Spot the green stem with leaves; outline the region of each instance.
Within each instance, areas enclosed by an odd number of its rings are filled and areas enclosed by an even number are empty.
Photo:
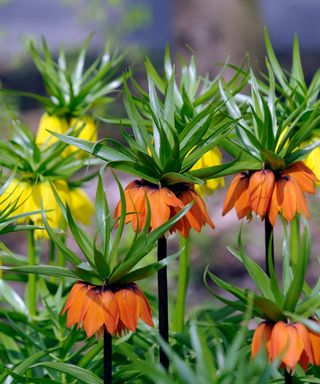
[[[184,329],[186,296],[187,292],[189,279],[190,267],[190,237],[185,238],[181,236],[180,239],[180,249],[184,249],[183,250],[179,258],[179,267],[178,282],[177,297],[174,316],[174,330],[178,333],[182,333]]]
[[[37,309],[37,286],[36,275],[34,274],[29,274],[28,276],[27,289],[27,300],[29,308],[29,312],[31,317],[35,317]],[[28,266],[32,266],[36,265],[36,254],[34,234],[34,230],[33,229],[28,231],[27,245],[28,249]]]

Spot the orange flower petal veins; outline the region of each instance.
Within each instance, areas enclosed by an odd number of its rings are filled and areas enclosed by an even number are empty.
[[[104,313],[104,323],[107,330],[110,334],[112,334],[116,331],[119,319],[119,311],[118,304],[113,292],[109,291],[104,291],[102,294],[101,298],[101,302]]]
[[[88,286],[84,285],[83,285],[77,296],[73,302],[70,306],[68,310],[67,319],[67,326],[70,327],[77,323],[79,323],[81,311],[82,311],[83,304],[85,300],[86,296],[86,292],[88,291]]]
[[[139,317],[139,307],[137,298],[135,294],[132,289],[121,289],[115,293],[115,297],[117,301],[119,309],[120,318],[121,322],[125,325],[125,327],[134,332],[136,329]]]
[[[87,310],[84,317],[83,322],[83,327],[88,337],[93,336],[104,324],[104,317],[102,305],[101,300],[101,292],[95,292],[93,289],[87,292],[88,299],[89,297]]]
[[[280,207],[278,203],[278,181],[276,181],[274,187],[268,211],[268,216],[270,223],[274,226],[276,219],[277,216],[280,210]]]
[[[299,363],[305,371],[308,367],[308,363],[314,364],[313,361],[313,356],[310,338],[307,328],[301,323],[295,323],[294,326],[297,330],[303,343],[304,347],[304,348],[303,352],[299,361]]]
[[[249,177],[246,173],[242,172],[242,173],[237,174],[233,179],[227,192],[224,203],[222,214],[223,216],[227,213],[235,206],[236,202],[240,198],[243,193],[248,190],[249,184]]]
[[[316,333],[313,331],[309,330],[309,336],[311,345],[313,360],[313,364],[319,366],[320,366],[320,334]]]
[[[272,361],[280,357],[282,362],[291,370],[293,370],[300,359],[302,353],[304,349],[304,344],[298,331],[294,325],[285,323],[281,321],[275,324],[272,330],[271,337],[271,355]]]
[[[296,181],[303,192],[308,192],[306,193],[314,194],[315,192],[315,187],[314,183],[318,181],[317,178],[310,168],[306,166],[303,162],[300,161],[293,164],[287,168],[282,172],[282,175],[289,175]]]
[[[273,190],[275,181],[275,177],[273,171],[269,170],[261,170],[253,173],[250,178],[249,185],[249,192],[251,207],[252,210],[263,219],[264,219],[268,209]]]
[[[261,349],[261,348],[265,347],[268,355],[270,359],[270,342],[272,329],[272,325],[265,322],[263,322],[259,324],[254,333],[251,346],[251,358],[253,358],[257,356]]]
[[[142,320],[147,324],[153,328],[154,324],[152,318],[152,311],[150,306],[145,296],[139,288],[138,287],[134,289],[134,293],[136,294],[140,311],[139,315]]]
[[[83,287],[83,284],[79,283],[75,283],[72,288],[68,298],[64,307],[61,314],[64,315],[65,313],[70,307],[76,299],[77,299],[80,292]]]
[[[92,337],[95,333],[99,338],[103,333],[104,329],[112,335],[119,335],[128,330],[135,331],[140,317],[148,325],[153,326],[152,311],[144,294],[136,284],[132,283],[126,286],[120,288],[115,287],[113,289],[99,286],[95,286],[81,282],[75,284],[66,303],[63,313],[67,312],[67,326],[70,327],[78,322],[78,328],[83,327],[88,337]]]
[[[155,189],[153,190],[149,191],[148,196],[151,212],[151,218],[150,225],[152,229],[156,229],[157,228],[168,221],[170,216],[170,208],[165,202],[162,198],[163,194],[162,192],[161,194],[161,189]]]

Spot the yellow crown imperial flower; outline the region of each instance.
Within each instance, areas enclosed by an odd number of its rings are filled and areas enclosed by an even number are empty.
[[[317,178],[316,184],[320,184],[319,182],[320,178],[320,147],[317,147],[311,151],[305,159],[304,162],[308,168],[310,168]],[[313,143],[312,142],[308,143],[309,144]]]
[[[0,210],[4,210],[9,206],[15,208],[9,216],[23,215],[27,215],[19,220],[21,222],[31,222],[39,226],[44,226],[41,211],[41,202],[49,224],[53,228],[60,228],[63,217],[61,209],[52,189],[49,181],[41,181],[34,183],[30,181],[21,181],[14,178],[0,198]],[[62,202],[68,204],[75,218],[84,224],[89,224],[94,210],[92,203],[84,191],[78,188],[74,189],[70,189],[66,181],[61,179],[52,181],[52,184]],[[36,230],[34,236],[48,238],[47,230]]]
[[[36,137],[36,144],[43,146],[49,146],[53,144],[57,141],[57,138],[52,135],[49,131],[52,131],[59,134],[64,134],[70,129],[74,130],[75,132],[80,131],[77,135],[78,138],[94,142],[97,141],[97,128],[95,123],[93,119],[89,116],[77,117],[72,118],[69,123],[66,119],[44,113],[40,119],[38,130]],[[73,146],[68,146],[63,152],[63,156],[67,156],[79,149]]]
[[[220,165],[222,162],[222,154],[218,147],[216,147],[211,150],[205,153],[195,164],[192,168],[192,170],[195,170],[213,166]],[[224,177],[220,177],[214,179],[206,180],[203,185],[195,185],[195,188],[198,194],[202,196],[206,194],[212,194],[216,189],[220,187],[224,187]]]
[[[40,119],[38,130],[36,136],[36,144],[41,145],[48,146],[54,144],[57,140],[57,138],[50,134],[49,131],[52,131],[60,134],[64,134],[69,128],[68,124],[66,120],[53,115],[49,115],[48,113],[44,113]]]

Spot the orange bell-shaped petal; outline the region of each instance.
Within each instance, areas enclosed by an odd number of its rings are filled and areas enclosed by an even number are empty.
[[[288,324],[284,322],[280,321],[275,324],[272,330],[271,337],[271,355],[272,361],[279,357],[288,369],[293,370],[299,361],[301,357],[302,353],[304,349],[304,343],[297,328],[292,324]]]
[[[119,310],[117,301],[114,295],[114,293],[109,290],[102,292],[101,303],[103,308],[104,316],[104,323],[107,330],[110,334],[113,334],[116,330],[118,325],[119,317]]]
[[[140,311],[137,298],[135,294],[132,289],[128,288],[118,290],[115,294],[115,297],[117,301],[119,309],[119,313],[121,322],[125,325],[125,327],[134,332],[136,329],[139,317]]]
[[[272,323],[263,322],[259,324],[254,333],[251,345],[251,357],[253,358],[257,356],[261,350],[261,348],[265,348],[270,361],[271,356],[269,355],[271,354],[270,347],[270,343],[272,328]]]
[[[67,326],[70,327],[77,323],[79,328],[83,327],[88,337],[92,337],[95,333],[99,338],[105,330],[112,335],[119,335],[128,330],[135,331],[139,318],[149,325],[153,327],[152,312],[146,298],[138,286],[133,283],[119,287],[114,287],[96,286],[81,282],[77,282],[73,287],[62,313],[63,315],[67,310]]]
[[[311,330],[308,330],[311,346],[312,354],[313,358],[313,362],[311,362],[315,365],[320,366],[320,334],[315,332]]]
[[[275,181],[275,177],[273,171],[269,170],[261,170],[253,173],[250,178],[249,185],[249,194],[251,206],[252,210],[263,219],[267,212],[273,191]]]
[[[284,170],[282,173],[283,176],[288,175],[290,175],[297,183],[302,191],[307,193],[314,194],[315,192],[315,182],[318,182],[317,178],[311,169],[306,166],[302,161],[300,161],[293,164]]]
[[[235,176],[231,183],[226,195],[223,208],[222,214],[223,216],[227,213],[234,207],[235,207],[238,218],[239,219],[249,215],[251,212],[251,205],[249,195],[249,173],[241,172]]]

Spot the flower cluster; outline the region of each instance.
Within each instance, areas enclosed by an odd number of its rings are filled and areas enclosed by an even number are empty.
[[[67,326],[70,327],[77,323],[79,328],[82,326],[89,338],[94,335],[101,336],[105,330],[112,335],[119,335],[129,330],[135,332],[139,318],[149,325],[153,327],[152,311],[145,296],[140,289],[134,282],[126,285],[112,287],[104,286],[97,286],[82,282],[77,282],[72,288],[62,313],[67,312]]]
[[[269,361],[273,361],[278,358],[281,360],[281,364],[289,371],[293,371],[296,365],[300,364],[303,369],[306,370],[309,364],[314,365],[320,365],[320,335],[309,330],[301,323],[287,323],[283,321],[280,321],[275,323],[267,322],[262,322],[255,331],[253,336],[251,348],[251,355],[253,359],[261,350],[261,348],[265,348]]]
[[[227,213],[234,207],[239,219],[245,217],[250,218],[253,211],[263,220],[267,214],[271,224],[274,225],[277,215],[281,212],[287,221],[292,221],[296,213],[304,214],[308,219],[310,216],[304,193],[315,194],[315,188],[314,184],[317,180],[316,176],[304,163],[299,161],[293,164],[281,171],[274,171],[267,169],[258,171],[242,172],[236,175],[233,180],[226,195],[223,210],[223,216]]]
[[[170,232],[179,231],[186,238],[193,227],[199,233],[202,227],[207,223],[211,228],[215,227],[209,216],[204,202],[194,189],[193,184],[181,183],[165,187],[159,186],[148,182],[144,180],[134,180],[125,188],[126,210],[127,213],[125,223],[131,223],[134,230],[142,231],[146,224],[148,205],[147,200],[150,206],[150,229],[154,229],[165,223],[188,204],[193,201],[193,205],[183,218],[171,227]],[[120,201],[115,210],[115,218],[118,219],[121,213],[121,203]]]
[[[51,227],[55,228],[59,228],[62,220],[62,212],[58,202],[55,196],[52,188],[55,188],[57,194],[62,202],[68,204],[75,218],[85,225],[89,225],[94,211],[93,205],[89,198],[83,190],[79,188],[70,189],[65,179],[60,179],[52,181],[52,187],[49,181],[45,181],[33,182],[29,180],[23,181],[24,180],[13,179],[1,197],[0,206],[0,210],[4,210],[6,206],[14,206],[14,210],[10,215],[25,215],[20,221],[31,221],[38,226],[43,226],[43,220],[41,212],[41,205],[46,212],[47,220]],[[36,230],[34,234],[38,237],[44,237],[48,238],[47,232],[42,230]]]

